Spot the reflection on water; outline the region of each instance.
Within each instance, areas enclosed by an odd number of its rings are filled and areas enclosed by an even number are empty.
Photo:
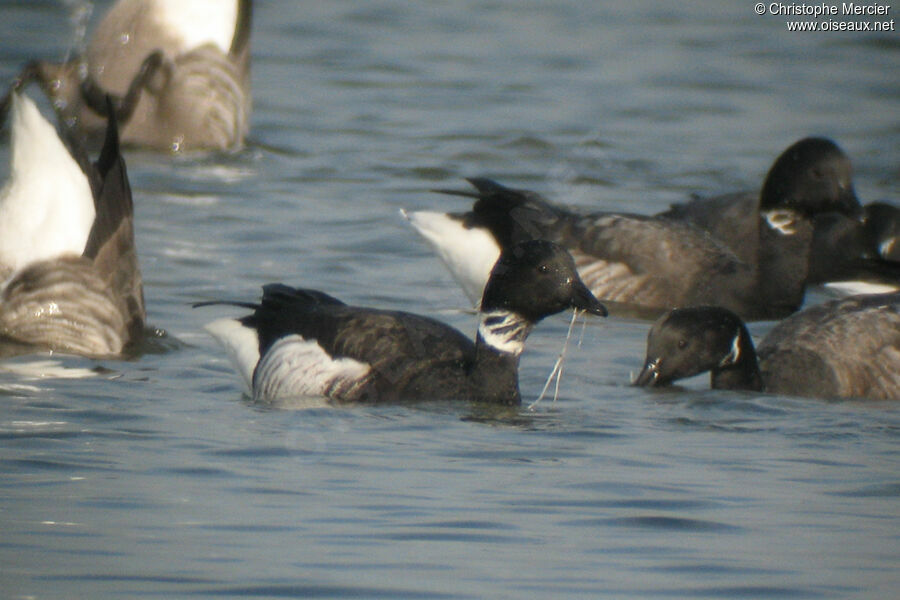
[[[264,282],[318,287],[348,301],[429,314],[474,335],[475,321],[465,297],[397,210],[462,210],[466,203],[428,190],[462,185],[462,177],[484,175],[587,208],[652,213],[688,196],[758,187],[773,157],[794,140],[810,134],[832,135],[855,161],[857,191],[864,202],[899,198],[896,37],[858,34],[788,34],[774,18],[755,16],[752,7],[701,1],[662,8],[657,3],[509,2],[419,3],[383,0],[376,2],[256,3],[254,35],[254,115],[250,146],[242,152],[173,158],[133,150],[126,156],[135,196],[137,237],[150,324],[158,330],[138,359],[119,362],[44,355],[18,358],[0,368],[0,594],[10,598],[129,597],[359,598],[616,597],[884,598],[897,593],[900,412],[891,403],[835,402],[709,391],[704,377],[658,393],[628,386],[644,355],[647,321],[619,316],[587,323],[581,345],[570,339],[558,398],[517,410],[446,403],[376,407],[268,407],[251,403],[222,353],[200,329],[205,322],[234,313],[226,307],[190,310],[199,299],[256,299]],[[56,3],[8,2],[4,6],[0,67],[8,78],[30,57],[63,57],[76,38],[66,10]],[[567,316],[541,322],[523,355],[521,382],[526,405],[538,397],[567,334]],[[772,324],[752,324],[757,337]]]

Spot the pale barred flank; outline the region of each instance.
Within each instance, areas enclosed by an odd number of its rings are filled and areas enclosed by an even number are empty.
[[[665,294],[658,291],[653,278],[646,275],[639,276],[632,272],[624,263],[604,261],[596,257],[573,250],[571,253],[575,262],[578,273],[584,283],[598,298],[612,302],[629,303],[636,297],[659,298],[657,306],[665,306],[664,298]]]
[[[98,357],[119,355],[129,338],[126,308],[120,303],[116,302],[89,260],[81,257],[68,256],[33,264],[15,276],[3,292],[3,302],[0,306],[0,332],[16,340],[45,349],[66,353]]]
[[[143,92],[131,120],[123,128],[123,138],[129,142],[165,150],[181,151],[201,149],[227,149],[239,146],[249,131],[250,94],[242,85],[249,85],[240,67],[233,64],[226,55],[210,44],[166,62]]]
[[[789,381],[781,381],[781,376],[791,371],[807,368],[811,360],[824,366],[823,371],[828,372],[828,395],[847,397],[862,397],[900,400],[900,303],[894,294],[885,296],[883,302],[876,296],[861,296],[843,300],[837,310],[830,309],[835,303],[814,306],[778,324],[770,333],[759,347],[762,372],[768,387],[792,393]],[[872,301],[876,302],[867,308],[857,308],[858,304]],[[855,347],[854,352],[847,352],[847,347]]]
[[[228,57],[210,44],[177,58],[175,75],[168,91],[169,97],[165,103],[173,110],[184,110],[184,106],[177,107],[172,104],[189,98],[192,108],[189,112],[192,123],[185,124],[191,126],[192,134],[184,140],[191,147],[208,147],[231,148],[241,144],[249,129],[250,98],[243,86],[244,81],[239,67],[232,63]]]
[[[370,365],[348,358],[332,358],[313,340],[308,341],[298,335],[290,335],[276,341],[266,352],[257,365],[253,377],[253,398],[258,401],[273,401],[277,399],[323,396],[340,401],[353,401],[363,399],[368,387],[374,384]]]

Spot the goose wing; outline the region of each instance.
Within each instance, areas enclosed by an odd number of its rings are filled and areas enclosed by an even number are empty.
[[[376,394],[373,399],[395,399],[407,394],[418,395],[417,383],[420,377],[428,379],[429,385],[442,386],[441,378],[460,378],[474,356],[474,344],[470,339],[443,323],[426,317],[403,312],[348,306],[321,292],[277,285],[265,286],[263,299],[252,315],[242,321],[258,331],[261,360],[255,376],[256,385],[260,385],[261,371],[267,369],[266,364],[285,364],[287,356],[274,358],[265,356],[271,351],[293,353],[302,350],[306,354],[311,341],[318,347],[316,354],[321,361],[349,360],[365,367],[365,381],[353,382],[350,393]],[[292,348],[282,345],[282,341],[290,338],[298,343]]]

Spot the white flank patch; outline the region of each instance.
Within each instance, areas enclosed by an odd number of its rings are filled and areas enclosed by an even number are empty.
[[[253,382],[254,399],[260,401],[270,401],[289,398],[301,398],[315,396],[327,396],[333,391],[350,388],[369,373],[370,365],[348,358],[335,359],[323,350],[315,340],[306,340],[299,335],[293,334],[277,340],[260,360],[256,370]]]
[[[842,295],[850,296],[851,295],[888,293],[896,291],[900,289],[900,285],[895,285],[883,283],[877,283],[862,281],[842,281],[838,282],[829,282],[823,285],[828,289],[834,291]]]
[[[188,51],[208,43],[213,43],[225,53],[229,51],[235,31],[238,15],[238,0],[155,0],[156,10],[156,18],[168,31],[181,37],[184,45],[183,51]]]
[[[95,217],[94,201],[88,179],[60,139],[54,127],[45,119],[32,101],[26,96],[13,93],[12,97],[11,126],[12,131],[10,179],[0,192],[0,264],[15,271],[35,261],[57,257],[66,254],[82,254]]]
[[[882,257],[886,257],[893,251],[897,241],[897,237],[892,237],[882,242],[879,246],[879,251]]]
[[[502,352],[517,355],[521,354],[524,349],[525,340],[530,332],[531,325],[524,319],[515,313],[504,311],[491,311],[480,315],[478,332],[484,341],[490,346]]]
[[[796,227],[797,216],[795,212],[790,210],[777,210],[766,211],[762,214],[769,227],[777,231],[783,235],[794,235],[796,232],[795,225]]]
[[[223,346],[236,369],[241,375],[246,385],[246,391],[251,394],[254,370],[259,360],[259,342],[256,330],[246,326],[236,319],[224,318],[207,324],[204,329]]]
[[[408,213],[401,210],[401,214],[409,221],[416,230],[434,249],[474,305],[479,305],[490,273],[500,254],[500,248],[492,234],[488,230],[481,228],[465,228],[461,221],[443,213],[420,211]]]

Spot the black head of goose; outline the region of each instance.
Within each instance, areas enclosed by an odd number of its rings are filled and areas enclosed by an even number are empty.
[[[162,151],[223,150],[241,146],[248,132],[251,103],[250,80],[250,34],[253,0],[118,0],[96,27],[84,53],[61,65],[36,60],[24,68],[19,78],[19,86],[36,79],[60,113],[60,120],[76,124],[91,137],[102,137],[106,121],[106,95],[112,96],[123,143]]]
[[[649,332],[644,366],[634,384],[640,386],[666,386],[677,380],[711,371],[711,388],[718,389],[762,390],[762,383],[752,339],[746,327],[739,317],[729,310],[719,307],[701,306],[671,310],[656,321]]]
[[[826,138],[811,137],[799,140],[782,152],[771,165],[759,192],[737,193],[707,198],[698,198],[686,203],[676,204],[657,216],[696,225],[724,243],[744,262],[753,263],[758,259],[760,224],[764,222],[776,227],[793,219],[793,212],[811,218],[817,215],[832,212],[856,217],[860,215],[861,208],[854,192],[852,162],[838,145]]]
[[[0,297],[0,353],[9,354],[47,350],[93,357],[116,357],[128,352],[142,336],[145,316],[142,281],[134,243],[132,199],[124,161],[120,153],[115,120],[111,117],[102,153],[93,165],[74,135],[69,137],[72,154],[27,96],[12,96],[12,174],[0,197],[0,269],[5,275]]]
[[[691,223],[660,217],[602,212],[583,214],[553,205],[534,192],[506,188],[489,179],[469,179],[476,191],[439,190],[440,192],[477,198],[471,211],[461,214],[421,212],[404,213],[420,234],[435,248],[458,280],[467,280],[464,287],[472,298],[484,283],[483,265],[506,244],[537,237],[555,241],[570,250],[583,280],[598,298],[611,304],[611,309],[652,316],[675,306],[702,305],[724,305],[747,319],[771,319],[785,316],[798,309],[803,301],[812,228],[805,214],[797,213],[778,221],[778,231],[768,227],[758,229],[760,253],[754,264],[742,261],[725,245]]]
[[[900,254],[891,255],[891,248],[900,228],[900,210],[886,203],[872,203],[865,206],[860,205],[853,190],[851,161],[832,141],[820,138],[807,138],[789,148],[776,163],[761,193],[761,210],[764,216],[777,219],[779,211],[792,210],[803,213],[812,219],[814,232],[809,258],[809,283],[827,283],[833,287],[860,290],[897,290],[900,285]]]
[[[834,211],[842,213],[860,215],[861,209],[853,187],[853,168],[849,158],[834,141],[826,138],[811,137],[802,139],[790,146],[776,159],[766,177],[760,193],[760,211],[764,214],[769,211],[788,210],[798,212],[810,217],[821,213]]]
[[[441,322],[411,313],[350,306],[324,293],[274,284],[265,286],[260,304],[236,304],[253,309],[253,313],[238,320],[224,319],[208,324],[207,329],[226,349],[257,400],[270,401],[292,398],[323,396],[338,402],[377,402],[452,399],[508,404],[519,403],[518,361],[531,328],[544,317],[572,308],[605,316],[606,310],[579,280],[570,256],[560,247],[547,241],[535,240],[516,245],[501,254],[485,288],[476,341]]]
[[[889,248],[897,230],[891,235],[891,226],[899,220],[890,213],[898,209],[886,204],[876,203],[861,207],[854,190],[852,162],[835,142],[827,138],[811,137],[799,140],[784,151],[773,163],[759,193],[741,193],[698,199],[675,205],[658,216],[699,226],[726,245],[743,261],[751,264],[761,259],[760,250],[768,229],[769,236],[781,237],[799,223],[805,229],[812,225],[813,233],[808,252],[804,251],[805,242],[795,249],[808,255],[807,283],[828,283],[831,287],[843,290],[891,290],[900,286],[900,269],[881,248]],[[775,248],[785,244],[776,242]]]
[[[854,296],[811,307],[786,319],[774,327],[759,346],[758,357],[746,328],[734,313],[719,307],[694,307],[672,310],[657,321],[649,331],[645,365],[634,383],[641,386],[660,386],[707,371],[711,371],[711,386],[716,389],[748,390],[820,398],[864,398],[900,400],[900,293]]]

